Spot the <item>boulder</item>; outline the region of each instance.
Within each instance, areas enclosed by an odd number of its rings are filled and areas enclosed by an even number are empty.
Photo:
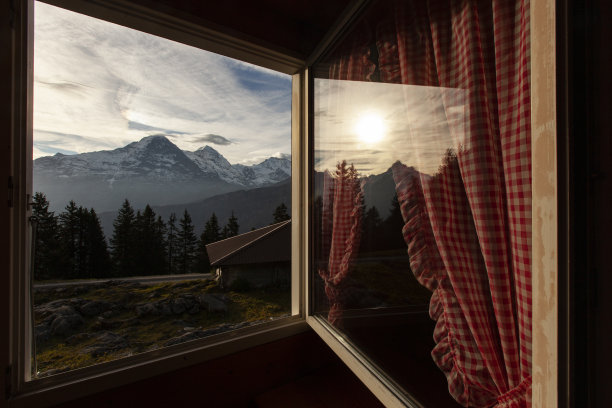
[[[169,316],[173,314],[172,310],[170,306],[167,302],[162,302],[158,304],[159,309],[161,314],[165,316]]]
[[[94,342],[90,345],[82,349],[80,353],[85,354],[89,354],[93,357],[98,357],[108,353],[118,351],[129,347],[128,343],[124,337],[109,331],[102,331],[94,334]]]
[[[157,304],[153,302],[154,303],[147,303],[136,306],[135,310],[138,317],[139,316],[154,315],[158,315],[160,314],[160,310],[158,308]]]
[[[228,300],[226,296],[222,294],[205,294],[198,296],[199,305],[204,308],[210,312],[217,313],[227,313],[228,309],[227,302]]]
[[[66,314],[64,310],[62,313],[58,313],[51,323],[50,328],[50,335],[64,336],[74,329],[85,323],[81,315],[73,311],[73,313],[67,313]]]
[[[177,298],[179,299],[174,299],[171,301],[171,305],[172,313],[177,314],[181,314],[185,312],[187,308],[187,302],[182,298]]]
[[[85,303],[80,307],[81,313],[86,316],[98,316],[107,311],[113,309],[113,304],[109,302],[103,301],[94,300]]]
[[[83,299],[75,298],[70,299],[60,299],[53,301],[37,306],[35,306],[34,311],[42,317],[46,317],[58,313],[69,313],[69,314],[74,312],[74,307],[78,307],[79,304],[83,302]]]

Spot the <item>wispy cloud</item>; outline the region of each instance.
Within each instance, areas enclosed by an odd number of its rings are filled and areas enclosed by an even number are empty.
[[[224,137],[220,135],[212,134],[207,134],[205,135],[196,137],[192,139],[193,144],[194,143],[210,143],[218,145],[229,145],[233,143],[233,142]]]
[[[36,2],[35,39],[34,140],[36,146],[45,131],[79,135],[92,144],[80,143],[67,150],[81,152],[94,150],[101,144],[119,147],[154,133],[166,133],[183,150],[196,150],[203,141],[193,135],[223,135],[216,143],[222,154],[232,162],[241,162],[255,156],[269,156],[275,152],[290,153],[291,116],[291,77],[174,42]]]

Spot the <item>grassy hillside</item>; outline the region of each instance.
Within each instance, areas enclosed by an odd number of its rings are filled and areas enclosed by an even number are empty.
[[[96,285],[71,286],[36,290],[34,297],[35,303],[36,362],[39,376],[49,375],[183,342],[289,315],[290,311],[290,291],[286,289],[264,289],[245,292],[223,291],[210,279],[147,285],[117,281],[111,281]]]

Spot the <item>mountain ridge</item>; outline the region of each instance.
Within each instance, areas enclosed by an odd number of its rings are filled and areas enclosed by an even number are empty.
[[[70,155],[60,154],[34,159],[34,190],[44,192],[55,210],[63,208],[71,198],[79,204],[105,211],[116,209],[126,197],[137,206],[146,204],[157,205],[168,205],[195,201],[231,191],[261,187],[277,183],[291,176],[291,163],[289,159],[271,157],[255,165],[232,164],[215,149],[207,145],[192,152],[182,150],[163,135],[152,135],[118,148]]]

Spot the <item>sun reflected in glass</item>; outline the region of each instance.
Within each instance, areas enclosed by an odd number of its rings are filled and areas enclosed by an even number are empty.
[[[372,144],[380,141],[384,137],[385,131],[385,124],[383,118],[379,114],[373,113],[367,113],[360,117],[355,126],[355,131],[360,141],[368,144]]]

